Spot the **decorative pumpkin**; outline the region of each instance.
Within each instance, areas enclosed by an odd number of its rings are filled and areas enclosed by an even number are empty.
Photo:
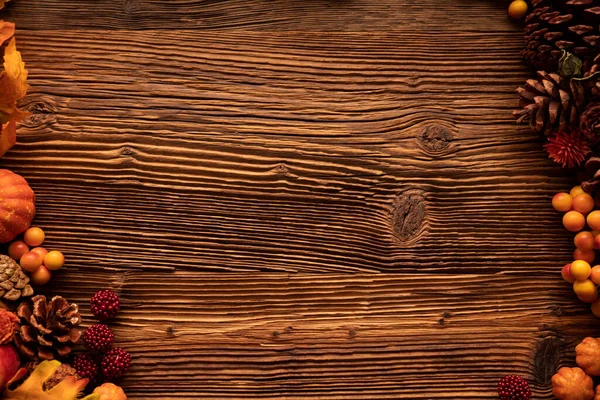
[[[575,348],[576,354],[576,362],[579,367],[583,369],[586,374],[592,376],[600,376],[600,340],[591,337],[587,337]]]
[[[592,378],[585,374],[583,370],[579,368],[562,367],[558,371],[552,378],[552,394],[559,400],[594,400],[594,391]]]
[[[95,394],[99,394],[100,396],[99,400],[127,400],[127,397],[122,388],[112,383],[105,383],[100,386],[95,388],[93,392]]]
[[[595,397],[594,395],[594,400],[600,400],[600,386],[599,384],[596,388]]]
[[[28,229],[35,215],[35,194],[24,178],[8,170],[0,169],[0,243],[6,243],[11,241],[18,235]]]

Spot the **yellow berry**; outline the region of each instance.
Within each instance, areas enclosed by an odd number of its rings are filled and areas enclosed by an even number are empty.
[[[600,210],[596,210],[591,212],[587,215],[587,222],[589,226],[592,230],[600,230]]]
[[[51,278],[51,273],[45,266],[41,265],[38,269],[33,272],[30,277],[31,281],[36,285],[40,285],[38,286],[45,285]]]
[[[573,288],[578,297],[583,298],[590,298],[596,295],[597,297],[597,291],[596,286],[591,280],[587,279],[586,280],[580,281],[578,280],[573,283]]]
[[[563,217],[563,224],[566,229],[572,232],[577,232],[584,228],[586,219],[580,212],[576,211],[568,211]],[[593,212],[588,215],[591,215],[595,212]],[[599,212],[600,215],[600,211]]]
[[[560,192],[562,193],[558,193],[553,197],[552,201],[552,205],[555,209],[556,210],[560,212],[566,212],[570,210],[572,205],[573,199],[568,193]]]
[[[49,251],[44,258],[44,264],[49,270],[54,271],[62,268],[65,262],[65,258],[63,254],[59,251]]]
[[[571,275],[570,270],[571,264],[569,263],[564,266],[561,271],[561,274],[563,278],[566,282],[571,283],[571,284],[575,282],[575,278]]]
[[[584,281],[590,276],[591,272],[591,267],[589,263],[583,260],[577,260],[571,263],[570,271],[571,275],[575,280],[580,281]]]
[[[583,231],[576,234],[574,238],[574,243],[577,248],[582,251],[588,251],[594,249],[594,236],[591,232]]]
[[[40,228],[36,227],[28,228],[24,234],[24,240],[29,246],[34,247],[40,246],[43,242],[45,238],[45,232]]]
[[[576,186],[571,189],[570,194],[572,198],[575,198],[577,195],[585,193],[581,187],[582,186]]]
[[[582,193],[573,198],[572,202],[572,206],[574,210],[586,214],[593,210],[594,206],[594,199],[590,195],[586,193]]]
[[[597,300],[592,303],[591,308],[592,312],[595,316],[600,318],[600,300]]]
[[[515,19],[519,19],[523,18],[526,14],[528,9],[527,3],[523,0],[515,0],[510,4],[508,9],[508,13],[510,17]]]

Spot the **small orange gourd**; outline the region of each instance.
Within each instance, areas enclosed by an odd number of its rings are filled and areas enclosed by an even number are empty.
[[[18,235],[26,230],[30,225],[35,215],[35,194],[23,177],[5,169],[0,169],[0,243],[6,243],[11,241]]]
[[[587,337],[575,348],[576,354],[576,364],[588,375],[593,377],[596,376],[600,376],[600,342],[597,338]]]

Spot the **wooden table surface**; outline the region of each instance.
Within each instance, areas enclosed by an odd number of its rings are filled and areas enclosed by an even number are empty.
[[[98,289],[111,288],[120,294],[124,308],[113,325],[120,345],[133,353],[134,365],[123,384],[131,399],[495,399],[497,379],[512,372],[530,379],[536,399],[552,399],[549,379],[557,367],[574,363],[574,346],[585,336],[598,334],[598,322],[560,278],[559,268],[571,259],[572,242],[549,203],[554,192],[571,188],[571,178],[545,158],[540,137],[514,122],[511,112],[518,102],[514,89],[533,73],[521,63],[522,27],[506,18],[507,1],[481,0],[13,0],[1,16],[17,24],[17,44],[28,66],[31,90],[22,105],[34,114],[19,127],[18,145],[0,161],[0,166],[24,175],[38,195],[36,224],[47,230],[47,246],[65,251],[69,267],[54,276],[51,291],[80,304],[87,324],[91,323],[88,299]]]

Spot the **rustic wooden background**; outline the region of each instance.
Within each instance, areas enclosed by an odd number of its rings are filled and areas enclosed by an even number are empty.
[[[19,143],[0,163],[26,177],[38,195],[37,224],[48,232],[47,246],[65,251],[69,267],[55,276],[51,290],[81,304],[89,325],[89,296],[107,286],[119,292],[124,308],[113,325],[120,345],[134,353],[134,366],[123,384],[132,399],[495,399],[497,379],[510,372],[530,379],[536,399],[551,399],[549,378],[558,366],[574,364],[573,346],[584,336],[598,334],[598,322],[560,279],[559,268],[571,259],[571,235],[561,228],[560,217],[549,207],[552,194],[570,188],[569,178],[545,158],[539,138],[514,122],[510,112],[517,104],[514,89],[532,73],[520,63],[521,26],[506,19],[507,1],[481,0],[13,0],[1,16],[18,24],[17,42],[30,71],[31,91],[22,105],[34,113],[19,129]]]

